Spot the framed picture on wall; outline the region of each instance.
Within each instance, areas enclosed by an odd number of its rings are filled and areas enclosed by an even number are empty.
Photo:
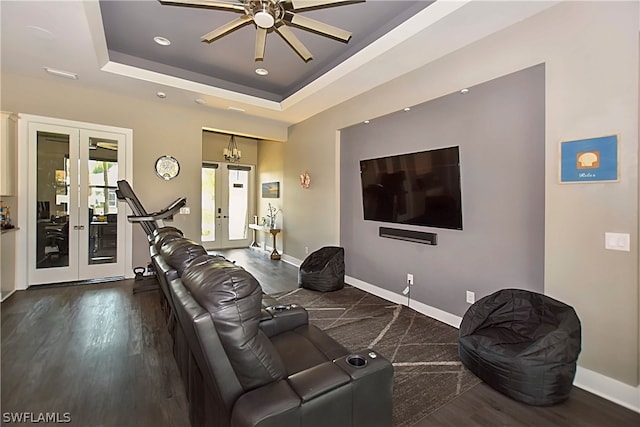
[[[271,182],[267,183],[263,183],[262,186],[262,198],[279,198],[280,194],[279,189],[279,182]]]
[[[605,136],[585,139],[568,141],[562,141],[560,144],[560,183],[575,183],[602,182],[604,181],[615,182],[619,181],[619,160],[618,135],[609,135]]]

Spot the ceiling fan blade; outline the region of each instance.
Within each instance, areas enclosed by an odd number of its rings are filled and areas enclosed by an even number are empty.
[[[244,15],[202,36],[200,40],[209,42],[225,34],[234,30],[239,27],[248,23],[252,21],[251,17],[247,15]]]
[[[244,11],[245,9],[243,4],[239,3],[231,3],[219,1],[201,0],[160,0],[160,3],[166,5],[196,6],[203,7],[208,7],[222,9],[226,9]]]
[[[285,18],[286,21],[298,27],[309,30],[334,38],[347,42],[348,42],[351,37],[352,33],[348,31],[339,28],[313,19],[297,14],[291,12],[287,12]]]
[[[258,26],[256,34],[255,55],[255,60],[264,60],[265,45],[266,43],[267,29]]]
[[[276,30],[285,40],[305,61],[309,61],[313,57],[309,51],[295,35],[286,25],[281,25],[276,27]]]
[[[295,10],[300,10],[319,7],[337,5],[341,4],[358,3],[364,2],[366,0],[289,0]]]

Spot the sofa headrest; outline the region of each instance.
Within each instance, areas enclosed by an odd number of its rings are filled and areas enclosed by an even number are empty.
[[[172,234],[176,235],[183,236],[184,234],[181,230],[175,227],[171,226],[165,226],[156,229],[153,231],[153,235],[154,239],[163,235],[168,234]]]
[[[153,245],[159,253],[162,245],[170,241],[184,238],[182,233],[178,230],[173,228],[164,231],[160,231],[154,235],[153,240]]]
[[[181,275],[187,266],[195,259],[207,253],[204,247],[189,239],[181,238],[165,242],[159,249],[160,254],[167,264],[175,269]]]
[[[222,257],[214,256],[197,258],[182,274],[182,282],[199,304],[210,313],[221,342],[241,385],[247,391],[286,377],[286,372],[282,361],[270,340],[260,329],[262,291],[256,279],[247,271]]]

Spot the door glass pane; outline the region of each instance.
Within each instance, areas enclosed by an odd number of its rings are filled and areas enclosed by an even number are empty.
[[[37,173],[37,205],[36,268],[69,267],[69,187],[70,183],[69,170],[69,135],[44,132],[37,132],[37,157],[36,161]]]
[[[241,240],[247,238],[248,210],[249,195],[248,190],[249,171],[245,170],[229,170],[229,206],[228,230],[229,240]]]
[[[118,206],[116,194],[118,176],[118,146],[117,141],[94,138],[89,138],[88,183],[88,210],[87,214],[89,218],[88,249],[88,255],[89,264],[96,264],[117,263],[117,210]]]
[[[202,169],[202,207],[201,242],[211,242],[215,241],[215,226],[216,216],[215,191],[216,169],[211,167],[204,166]]]

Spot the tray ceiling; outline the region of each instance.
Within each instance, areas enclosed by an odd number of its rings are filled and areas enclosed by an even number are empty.
[[[313,54],[313,59],[306,62],[272,29],[268,31],[264,60],[254,61],[254,52],[256,28],[252,22],[209,43],[200,40],[201,36],[242,15],[233,11],[162,4],[157,1],[100,0],[100,8],[109,57],[111,61],[278,102],[286,98],[353,55],[431,3],[427,1],[380,1],[374,0],[298,12],[299,14],[352,32],[352,39],[346,43],[292,26],[294,33]],[[156,35],[172,41],[170,46],[162,46],[154,42]],[[255,73],[256,68],[268,69],[269,74],[263,77]]]
[[[249,24],[208,44],[199,40],[204,34],[238,17],[236,12],[165,5],[156,0],[84,0],[46,1],[0,1],[1,72],[39,79],[60,79],[44,72],[48,66],[79,76],[70,84],[142,98],[156,97],[156,92],[165,92],[162,102],[184,107],[227,110],[231,119],[240,113],[258,120],[274,121],[286,126],[299,122],[433,61],[554,5],[558,1],[489,2],[478,0],[435,1],[369,0],[365,2],[298,12],[308,17],[353,32],[348,44],[309,31],[291,28],[315,57],[306,63],[276,32],[267,34],[264,61],[254,60],[255,25]],[[152,41],[157,35],[171,40],[171,45],[165,48]],[[255,74],[256,67],[270,70],[266,78]]]

